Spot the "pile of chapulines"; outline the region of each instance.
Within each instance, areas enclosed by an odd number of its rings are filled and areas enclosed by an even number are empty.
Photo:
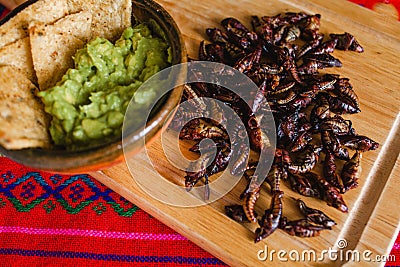
[[[255,234],[255,241],[258,242],[279,228],[292,235],[303,237],[317,236],[323,229],[329,229],[336,223],[321,211],[306,206],[303,201],[297,200],[299,207],[306,218],[292,221],[283,216],[282,209],[283,192],[279,187],[281,181],[287,182],[293,190],[304,196],[319,198],[343,212],[348,212],[348,208],[342,196],[348,190],[357,187],[362,153],[371,150],[377,149],[379,145],[368,137],[358,134],[353,127],[351,121],[342,117],[343,114],[352,114],[360,112],[359,100],[348,79],[339,75],[319,72],[324,69],[342,66],[342,62],[331,54],[336,49],[363,52],[363,48],[350,33],[324,35],[320,30],[320,14],[310,15],[301,12],[251,18],[252,31],[234,18],[225,18],[221,23],[223,29],[209,28],[205,31],[211,42],[200,42],[199,60],[217,62],[230,66],[248,76],[258,86],[258,92],[254,95],[251,108],[236,95],[221,85],[201,83],[194,83],[185,86],[183,101],[191,100],[191,109],[202,110],[203,114],[211,114],[220,119],[195,118],[185,125],[179,125],[191,111],[179,110],[172,124],[175,128],[182,127],[179,138],[198,142],[189,150],[200,153],[200,141],[205,138],[211,138],[218,149],[215,158],[205,157],[196,163],[199,171],[187,172],[185,179],[186,188],[190,190],[199,180],[204,180],[207,188],[209,176],[225,170],[229,161],[233,159],[231,174],[243,173],[248,182],[248,186],[241,195],[242,204],[226,206],[226,215],[240,222],[258,222],[259,226]],[[276,145],[272,152],[274,158],[271,169],[261,180],[268,183],[271,189],[271,206],[265,210],[265,214],[258,219],[254,210],[255,204],[260,194],[260,179],[254,179],[254,170],[260,162],[249,160],[249,153],[244,153],[245,149],[238,149],[234,153],[233,146],[242,148],[244,137],[248,135],[251,149],[256,152],[271,150],[271,142],[268,138],[268,129],[263,128],[263,120],[268,117],[262,115],[263,111],[272,112],[275,123]],[[209,97],[221,101],[239,115],[243,124],[233,124],[229,130],[235,134],[229,138],[227,132],[221,125],[231,118],[226,118],[219,107],[206,105],[199,97]],[[315,173],[315,166],[322,164],[323,174]],[[193,72],[188,75],[202,76],[202,73]],[[206,148],[201,152],[208,153]],[[205,197],[209,194],[206,189]]]

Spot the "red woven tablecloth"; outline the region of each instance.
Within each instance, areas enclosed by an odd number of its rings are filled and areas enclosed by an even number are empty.
[[[47,173],[24,167],[4,157],[0,157],[0,266],[144,266],[224,266],[224,263],[163,224],[94,179],[85,174],[72,176]],[[350,0],[371,9],[378,2],[391,2],[400,13],[400,1]],[[400,265],[400,235],[394,245],[392,252]],[[0,19],[8,12],[0,5]],[[396,266],[396,262],[389,262],[386,266]]]

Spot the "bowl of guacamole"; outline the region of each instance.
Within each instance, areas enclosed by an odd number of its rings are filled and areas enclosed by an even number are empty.
[[[182,86],[177,86],[159,99],[146,121],[146,129],[133,129],[122,143],[122,127],[128,105],[134,100],[136,113],[130,114],[133,118],[142,119],[142,106],[144,110],[150,102],[159,97],[156,90],[150,90],[140,93],[136,92],[149,78],[170,66],[186,62],[186,52],[180,32],[172,17],[158,4],[149,0],[132,1],[131,25],[121,30],[119,35],[108,38],[95,35],[72,55],[73,67],[68,68],[57,82],[44,90],[39,90],[35,95],[42,103],[48,122],[48,134],[51,141],[48,147],[7,150],[0,146],[1,153],[25,165],[44,170],[67,173],[78,173],[99,170],[124,161],[124,152],[136,153],[143,147],[142,142],[137,142],[137,135],[150,141],[159,134],[163,126],[178,105],[182,94]]]
[[[74,57],[74,68],[70,68],[58,83],[54,86],[37,94],[44,103],[46,112],[52,116],[49,131],[55,147],[64,148],[71,151],[81,151],[112,141],[117,136],[121,136],[121,130],[127,106],[136,93],[138,88],[150,77],[165,68],[171,65],[170,46],[166,41],[154,35],[147,24],[141,23],[125,29],[121,36],[114,44],[107,39],[98,37],[86,44],[84,48],[78,50]],[[152,101],[151,91],[134,104],[138,105]],[[138,107],[138,114],[132,116],[140,116]]]

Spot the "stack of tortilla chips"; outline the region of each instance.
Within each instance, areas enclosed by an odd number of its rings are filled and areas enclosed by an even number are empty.
[[[38,90],[42,91],[54,86],[68,69],[73,67],[73,55],[88,42],[95,37],[102,37],[113,41],[121,35],[124,29],[131,25],[132,4],[130,0],[115,1],[111,0],[38,0],[21,11],[0,26],[0,145],[7,149],[40,148],[47,148],[51,146],[51,140],[48,132],[49,118],[44,111],[44,107],[41,102],[35,95]]]

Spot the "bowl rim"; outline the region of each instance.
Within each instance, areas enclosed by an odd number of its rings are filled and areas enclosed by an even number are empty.
[[[144,147],[140,147],[132,145],[133,141],[126,141],[122,142],[122,135],[120,140],[115,141],[88,149],[77,151],[70,151],[62,149],[51,149],[29,148],[17,150],[9,150],[0,145],[0,154],[5,156],[23,165],[45,171],[70,174],[94,171],[97,171],[123,162],[125,157],[125,147],[131,146],[127,152],[130,156],[140,151]],[[143,21],[135,17],[135,13],[133,9],[137,6],[148,8],[145,12],[150,12],[164,23],[172,28],[169,29],[176,38],[172,41],[177,42],[178,58],[173,58],[172,65],[187,62],[187,56],[185,44],[180,31],[175,21],[169,13],[160,5],[152,0],[132,0],[132,23],[135,19],[140,22]],[[161,108],[157,110],[153,116],[146,125],[146,145],[150,144],[161,132],[162,128],[178,105],[183,92],[183,86],[178,86],[170,91]],[[40,0],[28,0],[10,12],[0,22],[0,27],[2,25],[28,6]],[[84,161],[89,163],[86,165],[80,165]],[[133,136],[142,131],[137,131],[131,135]],[[170,46],[173,46],[170,40]]]

